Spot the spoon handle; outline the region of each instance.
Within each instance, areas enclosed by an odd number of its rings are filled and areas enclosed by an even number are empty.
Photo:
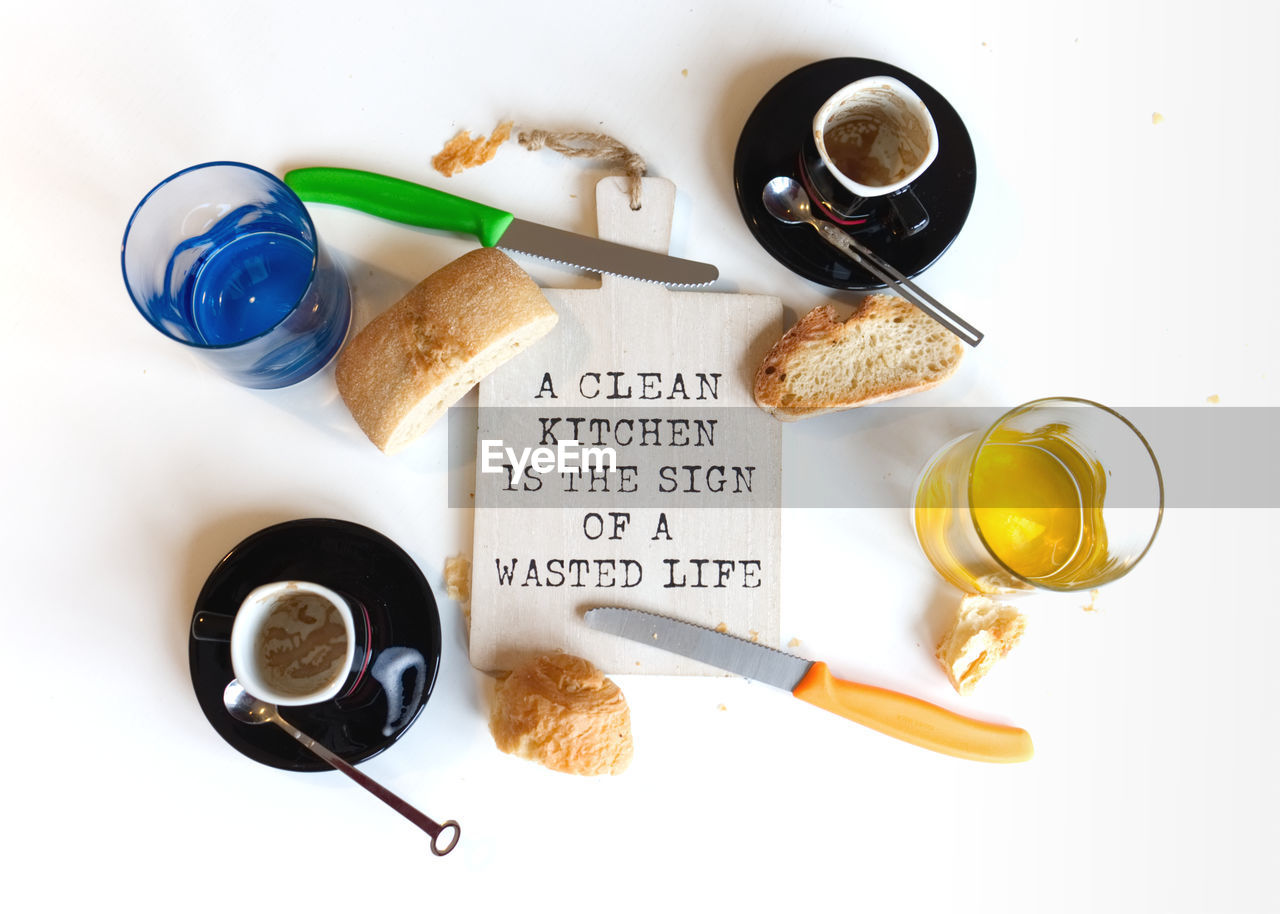
[[[455,820],[449,820],[441,825],[374,780],[279,716],[274,716],[273,722],[309,750],[337,770],[345,774],[430,835],[432,852],[439,856],[447,855],[455,847],[460,836],[460,826]],[[439,836],[445,832],[451,832],[451,840],[442,846]]]
[[[896,292],[903,298],[909,301],[970,346],[977,346],[985,335],[940,303],[890,264],[886,262],[860,242],[833,224],[818,219],[811,222],[823,238]]]

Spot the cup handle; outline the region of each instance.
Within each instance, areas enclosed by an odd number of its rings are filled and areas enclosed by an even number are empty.
[[[909,185],[888,198],[893,211],[892,222],[892,230],[895,235],[903,238],[912,236],[925,228],[929,222],[929,215]]]
[[[231,615],[220,614],[207,612],[200,612],[195,617],[192,624],[192,636],[197,640],[226,642],[230,640],[231,632],[235,617]]]

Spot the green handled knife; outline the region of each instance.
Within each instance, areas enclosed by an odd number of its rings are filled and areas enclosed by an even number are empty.
[[[495,246],[594,271],[677,286],[702,286],[719,278],[716,266],[613,243],[518,219],[514,214],[422,185],[372,172],[340,168],[315,167],[288,171],[283,181],[304,201],[339,205],[405,224],[474,235],[486,248]]]

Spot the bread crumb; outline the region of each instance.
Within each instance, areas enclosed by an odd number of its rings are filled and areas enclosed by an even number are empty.
[[[471,594],[471,563],[465,556],[460,555],[450,557],[445,561],[444,574],[447,594],[449,598],[461,603],[469,603]]]
[[[1206,401],[1211,404],[1216,404],[1220,403],[1220,396],[1216,394],[1207,397]]]
[[[470,605],[471,589],[471,564],[468,558],[462,555],[446,558],[444,570],[444,576],[447,596],[459,603],[467,633],[469,634],[471,621],[471,609]]]
[[[459,131],[432,160],[432,167],[447,178],[461,171],[484,164],[494,157],[499,146],[510,138],[513,122],[505,121],[498,124],[488,139],[482,135],[472,138],[467,130]]]
[[[722,711],[726,711],[727,709],[726,705],[722,703],[717,706],[717,710]]]
[[[753,629],[749,631],[749,637],[752,642],[757,642],[759,637],[759,632]]]
[[[800,639],[796,637],[792,637],[788,643],[788,647],[793,648],[799,647],[802,643]]]
[[[1158,125],[1164,122],[1165,118],[1160,112],[1153,112],[1151,120],[1153,125]]]
[[[975,586],[979,593],[986,594],[1013,594],[1026,589],[1026,585],[1021,585],[1012,575],[1004,571],[998,571],[979,577],[975,582]]]
[[[681,75],[685,77],[687,77],[689,73],[689,69],[685,68],[681,70]]]
[[[1089,594],[1089,601],[1081,608],[1087,612],[1098,612],[1097,602],[1099,594],[1099,589],[1092,589]]]
[[[715,631],[722,633],[727,633],[728,629],[727,625],[723,621],[715,627]]]

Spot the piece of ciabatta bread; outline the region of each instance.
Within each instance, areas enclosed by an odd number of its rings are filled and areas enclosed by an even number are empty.
[[[954,373],[963,355],[963,346],[955,336],[902,298],[886,294],[870,295],[847,321],[838,321],[835,307],[823,304],[802,317],[770,350],[755,375],[754,396],[758,405],[784,421],[860,406],[932,388]]]
[[[538,656],[521,665],[496,685],[489,726],[499,750],[535,761],[553,770],[580,775],[619,774],[628,767],[634,752],[629,707],[619,687],[585,659],[560,652]]]
[[[485,247],[466,254],[430,275],[364,328],[340,353],[335,372],[338,389],[357,423],[375,445],[390,454],[402,449],[425,431],[454,403],[482,378],[550,331],[559,317],[533,280],[501,251]]]
[[[997,661],[1003,657],[1017,644],[1025,629],[1025,618],[1014,606],[980,595],[967,595],[962,600],[954,625],[937,647],[936,655],[956,690],[962,694],[968,694]]]

